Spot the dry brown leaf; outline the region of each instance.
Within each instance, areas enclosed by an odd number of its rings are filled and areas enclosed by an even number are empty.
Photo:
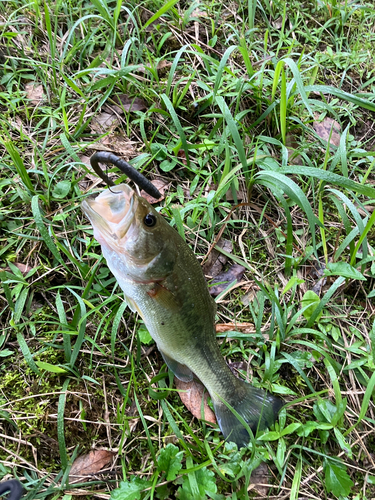
[[[287,133],[286,138],[286,146],[288,151],[289,157],[289,163],[295,165],[301,165],[302,161],[302,159],[300,155],[299,154],[295,155],[295,153],[299,146],[294,135],[291,133]]]
[[[221,271],[223,267],[226,263],[228,259],[226,256],[214,248],[209,255],[206,262],[203,266],[203,270],[204,274],[213,277],[217,276]],[[216,246],[218,246],[230,254],[232,252],[233,246],[232,242],[221,237]]]
[[[216,285],[210,286],[209,291],[212,296],[216,296],[226,290],[230,283],[232,283],[235,279],[238,283],[241,280],[246,268],[238,264],[234,264],[226,271],[219,274],[213,279],[211,283],[219,283]]]
[[[170,184],[168,181],[160,180],[156,179],[151,181],[152,184],[158,189],[162,196],[158,199],[154,198],[143,190],[140,192],[141,196],[147,200],[150,204],[154,204],[159,202],[163,200],[165,197],[165,192],[168,188]]]
[[[158,76],[161,77],[166,75],[168,69],[172,66],[172,63],[163,59],[158,62],[157,67]]]
[[[321,293],[323,288],[326,284],[328,278],[324,276],[324,272],[326,268],[326,266],[324,262],[322,263],[318,262],[316,266],[314,266],[311,273],[312,275],[315,279],[315,283],[311,290],[317,294],[319,297]]]
[[[244,201],[242,200],[246,199],[246,191],[242,190],[240,190],[236,192],[237,200],[239,202]],[[226,193],[226,200],[230,202],[234,201],[234,198],[231,190],[228,190]]]
[[[176,387],[179,391],[184,391],[179,393],[181,400],[186,407],[196,418],[201,419],[201,410],[202,398],[204,398],[204,419],[212,424],[216,424],[216,418],[214,413],[208,405],[207,400],[208,394],[204,386],[201,382],[194,380],[191,382],[183,382],[176,377],[174,378]]]
[[[280,16],[280,17],[271,23],[273,27],[280,30],[282,26],[283,21],[283,17]]]
[[[91,167],[90,161],[90,157],[85,155],[78,155],[81,162],[88,167]]]
[[[20,270],[22,274],[26,274],[33,269],[31,266],[20,263],[15,262],[14,265]],[[8,267],[6,267],[5,270],[9,272],[12,270]]]
[[[247,490],[254,489],[262,496],[267,497],[269,489],[266,485],[269,483],[269,474],[268,467],[266,463],[262,462],[252,473],[250,479],[250,484]]]
[[[251,323],[243,322],[245,323],[234,323],[216,324],[216,332],[219,333],[223,333],[229,331],[235,331],[245,333],[255,333],[256,331],[254,325]]]
[[[32,82],[25,85],[25,89],[27,96],[27,97],[31,102],[33,104],[36,106],[41,103],[42,99],[43,101],[44,93],[43,86],[40,84],[38,85],[34,83],[36,82]]]
[[[124,109],[126,112],[135,111],[142,111],[147,109],[148,107],[145,101],[142,99],[138,97],[129,97],[129,96],[125,94],[121,94],[116,96],[115,100],[119,103],[119,107],[122,113],[123,113]]]
[[[100,150],[100,145],[105,146],[105,150],[113,152],[121,156],[125,161],[129,161],[129,159],[136,156],[137,150],[134,141],[131,141],[125,137],[120,133],[115,132],[111,132],[101,139],[96,145]]]
[[[319,137],[328,142],[329,138],[330,138],[330,143],[331,144],[338,147],[340,143],[341,133],[341,128],[339,124],[334,120],[332,118],[326,117],[323,121],[319,122],[313,122],[313,127]],[[331,139],[330,136],[332,128],[332,132]]]
[[[177,157],[181,159],[181,160],[184,165],[188,165],[187,164],[186,154],[184,150],[180,149],[177,154]]]
[[[113,457],[114,457],[115,453],[107,450],[91,450],[88,454],[78,457],[74,462],[71,468],[69,476],[70,480],[74,479],[76,480],[83,476],[93,475],[99,472],[107,465],[111,462]]]
[[[199,8],[198,8],[194,10],[193,11],[191,15],[193,16],[191,17],[208,17],[208,15],[206,11],[199,10]]]
[[[255,300],[258,290],[259,292],[259,287],[255,285],[253,285],[253,287],[245,294],[241,297],[241,302],[242,304],[247,306]]]
[[[244,361],[238,361],[236,362],[230,362],[229,361],[228,366],[232,372],[236,377],[241,378],[238,372],[241,370],[246,372],[248,367],[246,362]]]
[[[90,124],[91,131],[101,134],[108,132],[109,129],[114,129],[119,125],[119,121],[116,115],[112,112],[102,112],[95,116],[94,116]]]

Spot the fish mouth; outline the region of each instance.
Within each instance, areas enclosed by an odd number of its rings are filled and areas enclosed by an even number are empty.
[[[121,240],[126,234],[134,218],[137,204],[137,199],[133,190],[127,184],[121,184],[113,187],[113,191],[109,189],[104,190],[97,196],[89,197],[82,202],[82,210],[90,221],[94,229],[94,235],[99,242],[98,236],[102,236],[105,240],[115,242]]]

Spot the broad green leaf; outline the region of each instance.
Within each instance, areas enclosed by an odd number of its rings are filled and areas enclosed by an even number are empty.
[[[309,305],[309,306],[303,313],[304,317],[308,320],[309,320],[315,310],[318,306],[320,302],[320,299],[318,295],[314,292],[310,290],[308,290],[304,295],[301,303],[302,307]],[[322,311],[316,320],[318,321],[322,315]]]
[[[352,452],[350,446],[346,441],[344,437],[337,427],[334,428],[334,433],[339,444],[343,451],[351,458],[352,458]]]
[[[340,463],[329,460],[325,460],[324,466],[325,480],[325,485],[328,492],[333,494],[338,497],[343,496],[348,496],[354,483],[350,478],[346,471],[345,465]]]
[[[110,500],[140,500],[141,496],[141,491],[151,485],[149,481],[141,479],[135,476],[133,476],[130,481],[124,481],[120,482],[120,486],[116,489],[111,492]]]
[[[313,421],[306,421],[297,431],[298,436],[308,437],[312,431],[319,429],[322,430],[328,430],[332,429],[332,425],[329,423],[321,423]]]
[[[215,494],[217,490],[216,481],[214,473],[205,467],[195,472],[192,472],[188,474],[183,476],[183,482],[182,487],[178,488],[177,497],[181,500],[206,500],[206,491]],[[191,482],[189,478],[189,474],[195,474],[196,481],[198,488],[198,494],[194,495],[191,488]]]
[[[161,449],[160,454],[158,460],[158,470],[159,472],[163,471],[166,472],[166,481],[173,481],[176,477],[182,466],[181,462],[183,457],[184,452],[179,450],[176,446],[171,443],[169,443],[165,448]]]
[[[174,161],[165,160],[160,163],[159,167],[162,171],[167,172],[171,171],[176,165],[177,163],[178,162]]]
[[[324,272],[324,276],[332,276],[332,275],[345,277],[346,278],[362,280],[367,280],[361,273],[348,263],[340,261],[342,262],[328,263]]]
[[[8,349],[4,349],[0,351],[0,358],[2,357],[6,357],[11,355],[15,352]]]
[[[305,280],[301,279],[300,279],[296,276],[294,276],[290,278],[287,284],[282,292],[282,296],[283,295],[289,291],[295,284],[299,285],[305,282]]]
[[[302,424],[296,422],[289,425],[284,429],[280,432],[281,436],[285,436],[286,435],[291,434],[300,428]]]
[[[149,345],[153,340],[147,328],[143,325],[138,329],[138,335],[141,342],[143,344]]]
[[[259,440],[270,441],[274,441],[280,438],[281,437],[281,433],[276,431],[269,431],[256,438]]]
[[[36,365],[41,369],[45,370],[52,373],[58,373],[56,374],[66,373],[67,370],[58,366],[56,366],[46,362],[36,361]]]
[[[71,182],[68,180],[62,180],[56,184],[52,192],[53,197],[59,199],[65,198],[68,194],[71,188]]]

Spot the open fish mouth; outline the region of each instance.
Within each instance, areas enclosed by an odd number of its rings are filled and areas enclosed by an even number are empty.
[[[121,240],[126,234],[134,218],[137,204],[137,197],[134,196],[134,191],[126,184],[115,185],[112,191],[109,189],[103,191],[97,196],[89,197],[82,202],[82,210],[89,219],[94,229],[95,237],[100,235],[106,239],[117,241]]]

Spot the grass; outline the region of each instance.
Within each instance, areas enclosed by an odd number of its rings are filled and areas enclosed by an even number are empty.
[[[375,471],[374,459],[375,313],[374,208],[375,12],[372,2],[315,1],[222,3],[218,2],[109,2],[102,0],[47,3],[8,0],[0,6],[0,124],[0,267],[1,283],[0,294],[0,477],[19,476],[27,491],[26,498],[70,499],[77,492],[84,498],[140,499],[244,499],[262,496],[253,487],[252,473],[260,464],[268,464],[261,480],[268,498],[336,498],[369,499],[374,497]],[[256,437],[245,450],[223,442],[219,430],[193,418],[180,401],[139,318],[130,313],[92,235],[91,227],[80,211],[81,200],[102,185],[89,168],[87,159],[96,150],[113,150],[146,174],[169,185],[159,209],[202,259],[221,234],[234,243],[230,261],[246,267],[245,282],[218,301],[218,323],[253,322],[255,334],[233,331],[218,335],[224,357],[232,361],[245,361],[251,382],[283,396],[286,403],[274,428]],[[113,465],[69,486],[69,470],[75,458],[93,449],[115,450]],[[322,137],[313,125],[330,117],[342,128],[337,145],[331,144],[333,131]],[[143,106],[128,110],[135,97]],[[245,304],[242,297],[250,291],[251,299]]]

